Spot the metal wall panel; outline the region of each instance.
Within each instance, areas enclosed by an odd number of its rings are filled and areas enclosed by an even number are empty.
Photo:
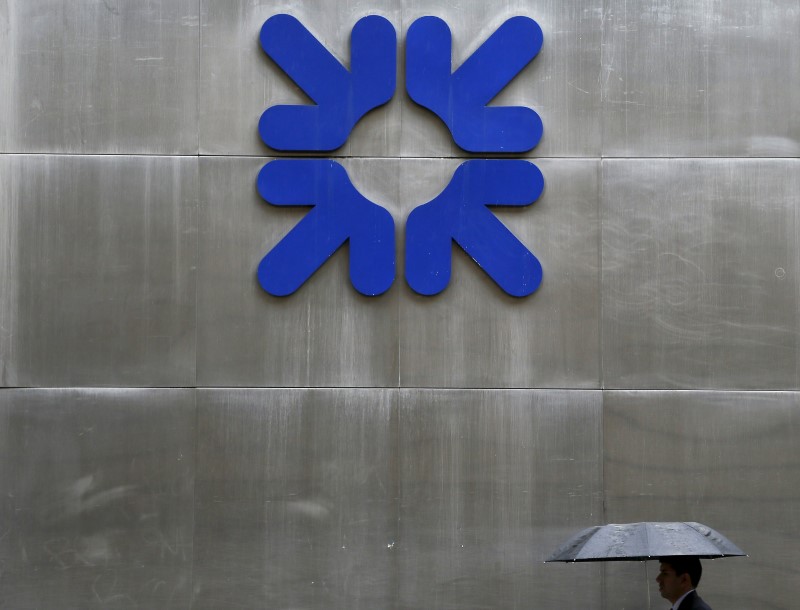
[[[673,160],[605,161],[603,167],[602,221],[603,225],[603,380],[606,388],[676,388],[793,389],[799,386],[800,285],[797,274],[800,249],[797,194],[800,190],[800,162],[794,160]]]
[[[754,2],[750,0],[727,0],[720,2],[685,0],[658,2],[651,0],[610,0],[606,3],[604,25],[603,88],[604,101],[603,156],[742,156],[787,157],[800,155],[800,82],[796,77],[800,63],[800,2],[793,0]]]
[[[0,390],[0,592],[0,607],[17,610],[39,609],[188,608],[191,600],[194,460],[194,391],[158,390],[5,390]]]
[[[201,199],[198,298],[198,338],[197,379],[200,386],[397,386],[398,300],[400,275],[388,293],[378,297],[363,297],[349,284],[348,245],[344,246],[295,293],[287,297],[272,297],[259,286],[255,272],[262,257],[308,212],[308,208],[270,206],[258,196],[255,186],[259,169],[269,160],[238,158],[205,158],[200,160],[200,187]],[[397,220],[398,160],[349,160],[345,165],[353,181],[365,196],[389,208]]]
[[[539,258],[543,268],[543,283],[537,292],[526,298],[509,297],[458,247],[454,245],[452,277],[448,289],[434,297],[421,297],[404,285],[401,302],[400,377],[402,387],[550,387],[599,388],[599,260],[598,183],[599,163],[592,160],[558,160],[537,161],[545,179],[545,194],[529,208],[492,209],[518,238]],[[456,161],[402,160],[401,201],[407,210],[434,197],[451,180]]]
[[[601,608],[600,567],[542,563],[545,558],[571,533],[602,520],[601,393],[594,391],[492,391],[401,390],[398,443],[401,493],[398,547],[399,598],[393,607],[409,609],[548,608]]]
[[[604,393],[604,461],[607,521],[614,522],[653,520],[703,522],[727,535],[750,556],[704,563],[704,574],[698,591],[712,606],[740,610],[756,608],[790,608],[796,606],[800,558],[800,521],[797,508],[800,501],[800,448],[796,440],[800,430],[800,394],[768,392],[663,392],[623,391]],[[641,608],[645,597],[639,597],[639,605],[625,605],[623,599],[633,602],[633,589],[641,587],[642,569],[636,579],[631,568],[619,570],[607,567],[606,601],[607,608]],[[652,562],[649,569],[651,608],[663,608],[654,580],[658,565]]]
[[[303,92],[262,52],[257,37],[265,20],[275,14],[288,13],[297,17],[348,67],[350,31],[358,18],[376,13],[390,20],[398,34],[398,81],[395,97],[386,105],[370,113],[356,126],[347,144],[334,153],[340,156],[460,156],[465,153],[455,146],[448,131],[437,117],[413,103],[405,92],[403,60],[405,33],[415,18],[430,14],[446,19],[454,35],[453,63],[458,67],[504,20],[520,14],[534,18],[543,29],[545,42],[542,51],[492,104],[532,106],[542,117],[545,136],[532,154],[539,156],[586,156],[599,154],[601,129],[600,43],[602,32],[602,2],[598,0],[506,0],[499,2],[404,0],[391,1],[357,0],[345,4],[314,0],[274,2],[270,0],[217,2],[202,0],[201,17],[200,150],[209,154],[270,154],[258,135],[258,118],[268,107],[278,104],[310,103]]]
[[[465,608],[662,608],[654,580],[658,564],[545,565],[540,562],[566,537],[590,524],[642,520],[700,520],[720,529],[750,553],[750,558],[707,563],[701,591],[716,608],[787,608],[797,600],[800,393],[731,390],[800,389],[799,181],[800,157],[799,1],[426,0],[0,0],[0,152],[99,154],[95,156],[0,155],[0,386],[207,386],[201,390],[0,390],[0,608],[221,608],[236,607],[460,609]],[[256,194],[256,176],[272,152],[258,138],[258,118],[269,105],[309,101],[258,46],[261,24],[277,12],[295,14],[347,66],[351,26],[363,15],[383,14],[398,31],[398,83],[393,101],[363,117],[337,155],[362,194],[390,210],[396,224],[397,281],[383,297],[363,297],[349,285],[347,245],[291,297],[269,297],[255,279],[258,262],[308,210],[270,206]],[[544,122],[544,138],[530,154],[545,175],[546,194],[530,208],[491,210],[541,259],[545,279],[536,295],[520,299],[507,296],[455,245],[451,286],[436,298],[416,295],[404,281],[404,224],[412,208],[438,195],[464,156],[440,121],[405,93],[405,35],[415,19],[424,15],[442,16],[452,29],[456,67],[511,15],[530,15],[545,31],[542,52],[492,104],[533,106]],[[119,155],[210,154],[205,158]]]
[[[194,607],[413,608],[572,607],[600,608],[600,569],[576,572],[572,567],[540,563],[570,530],[593,523],[601,514],[601,396],[599,392],[539,391],[456,391],[337,389],[199,390]]]
[[[15,374],[16,366],[15,350],[13,338],[18,326],[18,307],[14,287],[18,285],[18,274],[15,254],[18,250],[18,207],[12,203],[12,198],[7,195],[0,198],[0,382],[0,386],[4,386],[10,383]],[[8,186],[9,179],[7,176],[0,178],[0,188],[7,193],[11,190]],[[0,172],[0,177],[5,172]]]
[[[255,272],[259,261],[307,211],[303,209],[276,208],[259,199],[253,185],[264,160],[214,158],[201,160],[201,216],[198,339],[198,381],[200,385],[341,386],[397,386],[399,348],[400,378],[402,387],[428,386],[465,387],[599,387],[598,282],[597,162],[579,160],[541,161],[548,187],[545,195],[529,209],[499,211],[498,215],[541,260],[546,274],[541,292],[523,300],[507,296],[462,251],[455,252],[453,278],[447,292],[435,297],[420,297],[403,281],[403,228],[412,207],[433,198],[449,181],[457,163],[443,160],[350,160],[346,165],[354,181],[366,196],[391,210],[398,228],[397,277],[391,291],[380,297],[361,297],[348,282],[346,248],[341,250],[292,296],[279,298],[268,296],[258,285]]]
[[[252,390],[198,390],[198,423],[194,599],[193,608],[347,608],[366,610],[392,607],[396,573],[391,569],[396,527],[396,479],[393,473],[391,424],[396,415],[397,390]]]
[[[198,152],[197,111],[198,47],[198,0],[148,0],[143,2],[120,0],[11,0],[0,3],[0,78],[4,93],[0,106],[0,152],[142,153],[175,154]]]
[[[12,325],[4,328],[4,347],[0,348],[2,384],[26,386],[185,386],[194,384],[194,327],[197,160],[193,158],[82,156],[5,156],[0,158],[1,216],[13,220],[4,230],[7,248],[0,255],[4,277],[2,307],[8,309],[1,314]]]

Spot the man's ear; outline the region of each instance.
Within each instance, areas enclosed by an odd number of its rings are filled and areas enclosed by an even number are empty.
[[[687,571],[679,576],[679,581],[681,585],[686,586],[690,589],[693,588],[692,585],[690,576]]]

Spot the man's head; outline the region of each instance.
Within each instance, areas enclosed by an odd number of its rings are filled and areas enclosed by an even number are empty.
[[[660,570],[657,579],[661,596],[673,603],[683,595],[698,586],[702,572],[702,567],[698,558],[694,557],[665,557],[660,560]]]

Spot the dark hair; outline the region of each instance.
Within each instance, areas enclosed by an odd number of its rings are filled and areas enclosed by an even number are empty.
[[[699,558],[691,556],[673,556],[669,557],[661,557],[660,561],[671,566],[675,572],[677,576],[687,573],[694,588],[699,584],[702,573],[702,567]]]

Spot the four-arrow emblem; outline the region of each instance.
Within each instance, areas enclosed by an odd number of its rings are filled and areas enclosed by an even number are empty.
[[[278,297],[292,294],[345,243],[349,242],[351,284],[362,294],[373,296],[386,292],[395,280],[394,223],[389,211],[358,193],[341,164],[325,159],[282,159],[267,164],[258,175],[258,192],[270,204],[284,206],[309,206],[313,209],[264,257],[258,267],[258,280],[265,291]],[[541,172],[529,161],[506,159],[464,161],[440,196],[410,212],[406,227],[406,277],[410,288],[423,295],[434,295],[444,290],[450,279],[452,242],[458,244],[506,293],[520,297],[533,293],[542,281],[542,268],[536,257],[488,210],[487,206],[524,206],[533,203],[545,188]],[[395,92],[397,34],[388,19],[374,15],[361,18],[352,29],[350,70],[341,64],[294,16],[280,14],[272,17],[263,24],[260,37],[262,48],[311,99],[314,105],[277,105],[266,110],[259,121],[259,132],[266,145],[278,150],[331,151],[343,145],[359,120],[369,111],[389,101]],[[538,113],[527,107],[496,107],[487,105],[537,54],[543,42],[541,28],[529,17],[515,17],[506,21],[453,73],[451,63],[451,33],[446,23],[437,17],[420,17],[409,27],[406,48],[406,88],[411,98],[443,119],[458,146],[472,152],[522,152],[535,147],[543,133]]]

